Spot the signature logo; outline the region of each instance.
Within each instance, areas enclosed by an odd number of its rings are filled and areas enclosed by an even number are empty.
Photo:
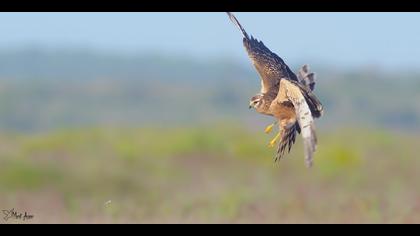
[[[35,216],[31,215],[25,211],[24,213],[18,212],[13,208],[10,210],[2,210],[4,217],[2,218],[6,221],[7,221],[12,218],[13,219],[18,219],[23,220],[23,221],[32,219]]]

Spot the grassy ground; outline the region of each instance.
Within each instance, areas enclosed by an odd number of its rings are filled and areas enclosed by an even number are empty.
[[[305,166],[300,138],[289,156],[274,165],[272,158],[275,150],[266,147],[270,137],[262,132],[253,132],[237,127],[219,125],[214,127],[196,128],[149,128],[127,129],[99,128],[56,131],[44,134],[23,135],[2,133],[0,137],[0,210],[13,208],[20,212],[27,212],[35,216],[27,223],[257,223],[420,223],[420,172],[420,160],[418,156],[418,137],[406,134],[376,130],[348,129],[319,133],[320,144],[316,154],[314,167],[307,170]],[[0,223],[23,223],[19,219],[5,221],[0,217]]]

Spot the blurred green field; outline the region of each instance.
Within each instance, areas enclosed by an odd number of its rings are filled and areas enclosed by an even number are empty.
[[[278,163],[274,163],[272,157],[275,150],[267,148],[267,144],[271,136],[258,131],[230,124],[216,124],[203,127],[181,127],[165,128],[153,127],[131,128],[85,128],[61,130],[35,134],[0,133],[0,209],[12,209],[33,214],[35,218],[25,223],[285,223],[420,223],[420,198],[418,144],[419,136],[412,134],[358,128],[319,132],[319,145],[313,169],[307,169],[304,165],[303,150],[299,138],[292,152]],[[0,219],[4,223],[23,223],[19,220],[5,221]]]
[[[315,93],[325,108],[325,115],[316,121],[319,143],[312,170],[305,167],[300,136],[289,155],[276,164],[273,159],[276,150],[268,148],[269,141],[275,134],[266,135],[262,130],[274,119],[248,109],[249,101],[261,88],[260,76],[241,45],[240,37],[225,14],[214,14],[214,19],[201,13],[189,16],[133,16],[83,16],[78,13],[73,16],[34,14],[0,18],[8,19],[0,39],[0,224],[7,223],[420,223],[420,145],[420,69],[418,61],[418,27],[412,27],[416,16],[361,16],[332,16],[333,21],[320,15],[298,16],[293,22],[304,27],[295,27],[293,45],[284,41],[284,30],[272,30],[261,21],[289,18],[284,14],[265,16],[239,17],[249,32],[255,34],[296,73],[306,63],[316,75]],[[3,211],[10,209],[35,216],[31,220],[4,219]],[[359,27],[361,19],[369,19],[369,24]],[[308,26],[306,17],[313,19],[313,27]],[[390,36],[388,28],[400,30]],[[306,36],[316,34],[310,41]],[[177,27],[168,27],[168,22]]]

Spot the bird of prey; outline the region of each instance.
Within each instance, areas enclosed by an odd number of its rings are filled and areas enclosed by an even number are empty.
[[[279,140],[275,161],[279,160],[284,156],[286,149],[289,153],[292,146],[295,142],[296,137],[296,133],[300,133],[303,139],[305,158],[305,162],[308,167],[312,166],[313,155],[316,149],[317,141],[315,130],[314,118],[319,118],[323,113],[323,106],[313,92],[315,84],[314,73],[309,72],[309,67],[305,65],[295,74],[291,70],[279,56],[272,52],[260,41],[251,36],[250,37],[233,14],[227,11],[227,13],[230,19],[241,31],[243,35],[243,44],[255,68],[259,74],[261,79],[261,91],[250,99],[250,108],[254,108],[259,113],[275,117],[275,122],[267,127],[264,132],[269,133],[274,125],[278,124],[279,128],[278,134],[270,141],[269,146],[274,147],[275,143]]]

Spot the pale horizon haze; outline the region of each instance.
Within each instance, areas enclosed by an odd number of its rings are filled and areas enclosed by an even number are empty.
[[[203,58],[231,57],[244,62],[248,60],[242,46],[241,35],[237,28],[231,23],[224,12],[204,13],[189,13],[0,13],[0,49],[17,49],[30,47],[53,48],[81,48],[118,53],[154,52],[179,54]],[[269,48],[290,63],[299,63],[305,61],[345,68],[365,66],[377,66],[387,69],[420,69],[420,29],[418,25],[420,14],[416,13],[254,13],[239,12],[235,14],[248,33],[263,41]]]

